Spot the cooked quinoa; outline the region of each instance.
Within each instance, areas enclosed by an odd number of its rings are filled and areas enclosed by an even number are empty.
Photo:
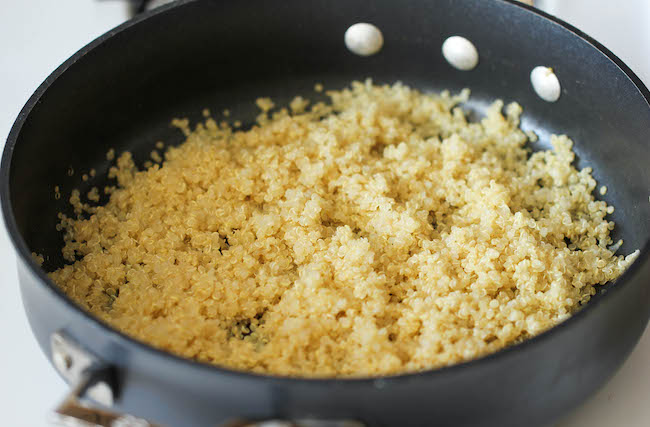
[[[616,279],[639,253],[617,257],[609,248],[614,224],[605,218],[614,209],[591,195],[596,186],[590,168],[575,170],[571,140],[565,136],[551,137],[552,150],[531,153],[527,135],[518,128],[521,106],[495,101],[482,120],[471,124],[458,104],[468,98],[467,90],[456,96],[423,94],[404,85],[376,86],[369,81],[329,94],[332,103],[309,107],[306,99],[295,98],[290,109],[268,114],[274,103],[262,97],[257,103],[263,111],[254,127],[242,132],[208,119],[191,130],[186,120],[175,120],[187,137],[182,145],[166,149],[163,162],[139,171],[128,152],[119,155],[109,175],[118,181],[106,206],[92,207],[72,194],[77,219],[61,216],[65,237],[64,257],[71,263],[49,275],[63,290],[88,311],[131,336],[178,355],[236,369],[295,376],[370,376],[417,371],[449,365],[491,353],[544,331],[570,316],[597,291],[594,286]]]

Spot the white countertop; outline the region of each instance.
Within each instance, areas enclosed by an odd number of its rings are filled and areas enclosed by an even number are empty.
[[[120,1],[62,0],[0,0],[0,149],[16,116],[33,91],[60,63],[88,42],[123,21],[127,14],[126,4]],[[0,284],[2,291],[0,306],[0,425],[10,427],[49,427],[48,414],[66,392],[66,387],[39,349],[32,335],[23,310],[17,283],[14,252],[3,226],[0,230]],[[565,19],[599,40],[630,65],[646,83],[650,85],[650,0],[627,0],[619,2],[610,0],[539,0],[540,7]],[[650,392],[650,333],[648,329],[634,352],[614,378],[593,397],[559,423],[558,427],[650,426],[650,406],[646,403]]]

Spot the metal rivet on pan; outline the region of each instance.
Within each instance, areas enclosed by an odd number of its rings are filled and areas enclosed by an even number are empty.
[[[559,99],[561,92],[561,88],[560,83],[552,68],[544,66],[537,66],[531,71],[530,78],[532,86],[539,97],[548,102],[554,102]]]
[[[380,30],[374,25],[367,23],[358,23],[349,27],[346,31],[344,37],[344,41],[347,48],[352,52],[361,56],[370,56],[380,51],[383,45],[383,36]]]
[[[62,337],[58,334],[54,334],[51,339],[52,351],[52,360],[56,368],[60,373],[64,375],[71,369],[73,365],[73,361],[72,357],[65,349],[65,343]]]
[[[52,354],[52,359],[55,366],[59,372],[63,374],[69,370],[72,366],[73,362],[71,357],[67,354],[60,350],[55,350]]]
[[[479,55],[477,50],[473,43],[464,37],[458,36],[451,36],[444,41],[442,45],[442,53],[448,63],[457,69],[467,71],[476,67],[479,60]]]

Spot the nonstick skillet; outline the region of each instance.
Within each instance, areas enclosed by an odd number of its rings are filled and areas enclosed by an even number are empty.
[[[48,77],[23,108],[10,133],[2,159],[0,189],[4,219],[17,252],[19,281],[27,314],[38,343],[73,389],[58,412],[104,425],[146,425],[144,419],[166,426],[214,426],[277,419],[335,425],[406,426],[516,426],[549,424],[585,399],[607,380],[628,356],[647,324],[650,311],[650,111],[648,90],[620,59],[580,31],[542,12],[505,0],[328,1],[196,0],[179,2],[136,17],[83,48]],[[625,239],[621,252],[642,251],[636,262],[614,283],[605,285],[579,313],[550,331],[490,356],[443,369],[390,377],[358,379],[298,379],[236,372],[176,357],[135,341],[86,314],[55,287],[45,273],[64,264],[61,254],[62,234],[56,230],[57,212],[70,212],[66,197],[54,198],[54,187],[58,185],[62,194],[104,183],[83,181],[82,172],[94,168],[102,178],[109,165],[104,154],[111,148],[132,151],[141,165],[157,140],[180,144],[182,136],[168,125],[172,117],[186,117],[198,122],[204,107],[216,112],[229,107],[233,116],[252,123],[254,98],[268,95],[281,104],[297,94],[317,99],[312,86],[319,81],[327,88],[338,88],[369,76],[379,83],[402,82],[425,91],[472,89],[472,100],[464,106],[478,116],[495,97],[523,105],[522,127],[540,135],[534,148],[547,147],[550,133],[566,133],[574,139],[578,167],[592,166],[595,178],[610,189],[603,198],[617,207],[611,218],[618,224],[614,238]],[[383,47],[373,55],[357,55],[345,46],[344,34],[352,24],[373,23],[383,34]],[[440,49],[449,36],[463,36],[478,49],[479,63],[467,71],[449,65]],[[537,66],[551,67],[562,89],[556,103],[542,99],[531,86],[530,73]],[[32,251],[46,256],[42,268],[32,261]]]

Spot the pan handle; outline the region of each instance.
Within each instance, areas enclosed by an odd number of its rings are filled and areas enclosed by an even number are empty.
[[[161,427],[142,419],[129,415],[116,413],[108,410],[112,405],[118,389],[115,369],[104,362],[99,358],[83,348],[62,330],[52,334],[50,342],[52,361],[57,370],[72,386],[69,392],[63,400],[55,409],[53,415],[53,422],[66,427],[89,427],[93,426],[108,427]]]
[[[56,369],[72,386],[69,392],[53,412],[53,422],[66,427],[162,427],[147,420],[130,415],[114,412],[110,410],[118,391],[118,383],[115,369],[84,348],[64,331],[59,331],[52,334],[50,342],[52,360]],[[287,421],[283,420],[249,421],[242,419],[235,419],[225,423],[224,427],[364,427],[363,423],[353,420],[327,420],[305,419]]]
[[[74,386],[65,398],[55,409],[53,414],[54,422],[65,427],[119,427],[161,427],[146,420],[129,415],[117,413],[98,407],[92,406],[94,404],[83,399],[93,387],[101,387],[101,384],[105,384],[105,378],[101,372],[95,372],[83,376],[82,380]],[[106,393],[105,389],[102,393]]]

